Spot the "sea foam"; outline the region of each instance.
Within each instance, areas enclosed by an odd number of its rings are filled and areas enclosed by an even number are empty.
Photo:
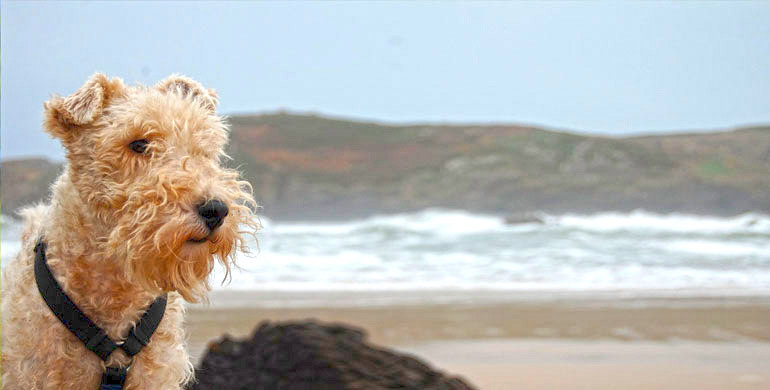
[[[538,214],[543,223],[507,225],[502,217],[451,210],[429,209],[420,212],[378,216],[353,221],[329,223],[288,223],[262,218],[264,229],[258,234],[259,248],[252,243],[252,255],[238,254],[239,269],[234,271],[230,284],[219,286],[223,270],[216,268],[212,281],[216,289],[237,289],[291,291],[488,291],[492,297],[495,291],[544,293],[549,292],[585,293],[610,291],[632,294],[748,295],[770,295],[770,215],[749,213],[733,217],[712,217],[678,214],[658,214],[646,212],[550,215]],[[18,223],[3,218],[2,258],[5,263],[18,251]]]

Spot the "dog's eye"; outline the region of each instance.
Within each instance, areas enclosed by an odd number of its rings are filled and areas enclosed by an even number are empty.
[[[141,154],[145,153],[147,150],[148,144],[148,140],[144,139],[139,139],[141,140],[136,140],[132,142],[129,144],[129,148],[136,153]]]

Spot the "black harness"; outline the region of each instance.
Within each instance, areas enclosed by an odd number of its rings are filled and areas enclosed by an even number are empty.
[[[139,353],[144,346],[148,344],[152,335],[162,320],[166,308],[167,298],[165,294],[157,298],[149,307],[139,321],[130,331],[126,339],[117,343],[109,338],[104,331],[90,320],[75,304],[66,294],[55,280],[48,266],[45,253],[46,249],[46,242],[41,238],[35,247],[35,277],[38,289],[47,305],[58,318],[85,346],[105,362],[115,349],[121,348],[130,358]],[[102,379],[100,390],[121,390],[130,368],[130,364],[125,367],[106,366]]]

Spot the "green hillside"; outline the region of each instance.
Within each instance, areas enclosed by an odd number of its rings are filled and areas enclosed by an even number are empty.
[[[455,208],[503,215],[537,210],[551,212],[647,209],[662,212],[674,211],[707,214],[734,214],[752,210],[770,211],[770,126],[716,133],[617,138],[587,136],[512,125],[423,125],[393,126],[304,115],[278,114],[232,117],[231,165],[239,168],[254,186],[256,196],[266,215],[281,219],[341,219],[383,213],[407,211],[431,207]],[[36,161],[7,161],[2,166],[2,201],[7,211],[40,194],[41,185],[56,169]]]

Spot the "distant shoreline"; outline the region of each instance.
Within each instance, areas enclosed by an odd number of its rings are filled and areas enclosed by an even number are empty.
[[[755,210],[770,212],[770,174],[767,167],[770,127],[760,126],[705,133],[684,133],[615,138],[555,131],[523,124],[418,124],[396,125],[281,112],[231,117],[230,167],[239,169],[244,179],[250,182],[263,214],[280,221],[341,221],[381,214],[412,212],[433,207],[505,216],[530,212],[565,213],[624,212],[640,209],[662,213],[678,212],[701,215],[732,216]],[[38,158],[2,160],[2,205],[5,213],[15,213],[19,207],[45,199],[51,183],[61,171],[61,164]]]

